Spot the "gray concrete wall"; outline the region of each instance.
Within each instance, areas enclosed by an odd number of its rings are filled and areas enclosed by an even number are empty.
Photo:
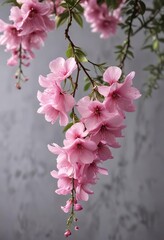
[[[61,144],[63,137],[62,132],[57,123],[53,126],[45,121],[43,116],[36,113],[39,105],[35,95],[39,89],[38,78],[39,73],[45,75],[49,72],[48,65],[50,61],[59,56],[64,56],[64,50],[68,46],[63,37],[63,27],[55,32],[50,34],[43,49],[35,53],[37,57],[31,64],[31,68],[24,70],[30,79],[23,87],[21,91],[15,90],[13,77],[15,69],[6,66],[7,54],[0,49],[0,172],[0,240],[55,240],[60,240],[64,239],[63,233],[65,228],[66,215],[60,209],[60,205],[64,204],[66,198],[55,194],[56,182],[48,173],[56,167],[55,158],[47,149],[47,144],[54,142]],[[101,177],[99,183],[94,187],[95,193],[84,206],[84,210],[78,214],[80,230],[71,238],[78,240],[151,240],[164,240],[164,223],[164,191],[163,187],[164,181],[164,155],[163,142],[164,126],[163,122],[164,116],[163,98],[164,84],[161,83],[160,89],[148,100],[140,99],[137,104],[137,112],[127,114],[125,137],[121,142],[123,147],[114,151],[115,159],[106,163],[109,170],[109,176]],[[82,31],[75,27],[72,33],[73,38],[86,50],[90,59],[106,61],[111,65],[115,65],[113,45],[120,40],[120,35],[116,38],[105,41],[99,39],[98,35],[92,34],[86,25]],[[137,71],[134,85],[141,89],[147,76],[142,70],[143,66],[147,63],[150,55],[146,55],[139,50],[141,35],[134,42],[136,59],[127,63],[127,73],[132,70]],[[1,19],[7,19],[8,9],[4,6],[0,11]]]

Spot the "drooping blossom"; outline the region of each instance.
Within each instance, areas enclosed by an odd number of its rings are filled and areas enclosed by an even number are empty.
[[[45,119],[53,124],[55,123],[58,117],[59,117],[59,122],[61,126],[63,126],[67,125],[68,121],[67,111],[68,113],[72,108],[74,105],[74,100],[73,96],[63,91],[59,85],[55,84],[54,83],[53,88],[49,88],[45,89],[43,93],[39,91],[38,92],[37,97],[40,102],[40,108],[38,109],[38,113],[46,114],[45,115]]]
[[[99,93],[103,95],[105,98],[104,103],[109,112],[113,112],[117,111],[124,116],[125,116],[124,112],[131,112],[135,111],[135,107],[133,101],[141,96],[140,92],[134,87],[132,87],[132,81],[135,75],[135,72],[132,72],[127,75],[123,83],[118,82],[120,78],[122,72],[120,68],[116,67],[109,67],[105,72],[103,76],[105,81],[107,82],[111,85],[107,86],[99,86],[98,89]]]
[[[93,101],[88,97],[83,97],[83,98],[79,100],[77,104],[77,108],[82,117],[81,120],[82,121],[84,122],[85,126],[86,127],[88,131],[92,131],[91,130],[96,127],[94,126],[101,122],[105,120],[103,119],[108,119],[110,116],[109,112],[106,110],[105,105],[97,100]]]
[[[16,6],[11,8],[10,17],[9,15],[10,20],[14,22],[14,24],[18,30],[21,30],[20,34],[21,36],[30,34],[31,33],[37,31],[42,31],[46,32],[52,30],[55,26],[55,25],[54,21],[49,18],[50,15],[52,11],[52,6],[48,1],[42,2],[37,1],[39,0],[27,0],[29,1],[24,1],[20,8]]]
[[[64,58],[60,57],[59,57],[54,60],[50,62],[49,66],[52,73],[50,76],[51,77],[56,81],[60,81],[59,82],[64,80],[70,76],[77,67],[77,65],[75,59],[76,58],[71,57],[66,60]]]
[[[100,37],[103,38],[108,38],[110,35],[115,34],[118,23],[121,21],[121,16],[120,18],[121,13],[121,9],[123,4],[123,0],[118,3],[118,7],[116,9],[112,10],[108,8],[106,3],[98,4],[96,0],[88,0],[90,1],[85,1],[81,4],[84,8],[84,14],[86,21],[90,23],[91,25],[92,32],[100,32]]]

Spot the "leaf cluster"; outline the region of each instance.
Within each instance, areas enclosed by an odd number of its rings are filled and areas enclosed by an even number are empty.
[[[56,26],[58,27],[62,25],[67,21],[68,21],[70,14],[70,10],[71,12],[73,17],[77,24],[81,27],[83,27],[83,22],[82,15],[84,10],[83,9],[79,2],[81,1],[70,0],[72,1],[64,0],[66,1],[62,1],[60,5],[62,7],[65,9],[63,13],[62,13],[58,16],[56,18]]]
[[[130,0],[128,1],[127,1],[122,11],[124,20],[120,24],[120,26],[124,32],[126,38],[122,44],[116,46],[116,59],[117,61],[118,59],[120,68],[124,69],[124,63],[126,59],[130,59],[134,58],[133,50],[131,44],[131,37],[133,34],[135,26],[134,23],[134,21],[137,17],[138,19],[142,18],[142,17],[145,12],[146,7],[143,1],[139,0]]]

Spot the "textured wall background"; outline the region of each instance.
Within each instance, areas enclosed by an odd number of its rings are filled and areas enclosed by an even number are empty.
[[[36,98],[36,93],[39,88],[38,79],[39,74],[45,75],[49,72],[48,65],[50,61],[59,56],[64,56],[64,50],[67,44],[63,37],[63,30],[62,28],[50,34],[45,47],[40,51],[36,52],[37,57],[26,72],[30,79],[28,83],[24,84],[21,91],[15,90],[13,77],[15,70],[6,66],[7,55],[0,49],[0,76],[1,80],[0,89],[0,240],[62,240],[65,226],[66,215],[60,209],[60,205],[65,203],[65,198],[53,194],[57,183],[48,173],[55,168],[55,157],[47,149],[47,144],[54,142],[62,143],[62,134],[58,124],[52,126],[44,120],[43,116],[37,114],[38,102]],[[163,98],[164,84],[161,84],[160,89],[153,93],[153,97],[147,100],[142,99],[138,101],[137,111],[127,115],[125,137],[122,141],[122,147],[114,152],[115,159],[107,163],[110,174],[106,177],[102,177],[94,189],[95,193],[85,205],[83,212],[79,213],[79,225],[81,229],[79,233],[75,233],[72,239],[81,240],[133,240],[164,240],[164,219],[164,184],[164,157],[163,142],[164,126],[163,122],[164,116]],[[88,53],[90,59],[106,61],[111,65],[115,64],[113,55],[115,43],[120,40],[120,35],[116,38],[105,41],[99,39],[98,35],[92,34],[86,25],[82,31],[75,27],[72,33],[73,39],[77,39],[79,43]],[[143,54],[139,49],[141,41],[141,35],[134,42],[136,55],[136,59],[127,64],[127,73],[132,70],[137,71],[134,85],[141,89],[147,75],[141,70],[151,56]],[[4,6],[0,11],[1,19],[7,19],[8,9]]]

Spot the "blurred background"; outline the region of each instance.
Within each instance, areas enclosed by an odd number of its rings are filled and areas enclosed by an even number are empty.
[[[65,204],[66,197],[55,195],[56,181],[49,175],[50,171],[56,168],[56,157],[48,151],[47,144],[54,142],[62,145],[63,137],[62,131],[57,122],[54,126],[44,120],[44,116],[36,113],[39,105],[36,95],[39,88],[38,76],[49,73],[48,63],[59,56],[65,57],[65,51],[67,47],[67,43],[63,36],[64,27],[61,28],[51,33],[45,43],[45,47],[36,52],[36,59],[31,62],[31,66],[24,73],[29,77],[29,81],[23,85],[20,91],[15,88],[14,74],[16,69],[6,66],[6,62],[9,56],[1,46],[0,51],[0,177],[0,240],[60,240],[65,239],[63,234],[65,229],[67,216],[59,207]],[[126,123],[127,127],[124,131],[125,138],[120,141],[122,147],[113,151],[114,159],[105,164],[109,171],[109,176],[102,176],[94,188],[95,194],[90,197],[89,201],[83,204],[84,210],[76,215],[79,220],[78,224],[80,228],[79,232],[73,233],[72,239],[81,240],[164,240],[164,142],[163,138],[164,132],[164,114],[163,99],[164,85],[161,81],[160,90],[154,91],[151,98],[145,100],[143,97],[136,102],[137,112],[127,114]],[[123,40],[122,34],[118,31],[118,35],[107,40],[100,40],[98,34],[91,34],[89,25],[85,24],[82,30],[75,24],[72,29],[72,39],[86,51],[90,59],[96,62],[107,62],[109,66],[115,64],[114,46]],[[151,59],[151,54],[146,55],[140,49],[142,41],[142,33],[133,40],[135,55],[135,60],[126,63],[126,74],[133,70],[137,73],[133,84],[142,91],[144,82],[148,76],[142,70]],[[5,6],[0,8],[0,18],[8,22],[9,7]],[[83,92],[79,89],[79,97],[83,96]]]

